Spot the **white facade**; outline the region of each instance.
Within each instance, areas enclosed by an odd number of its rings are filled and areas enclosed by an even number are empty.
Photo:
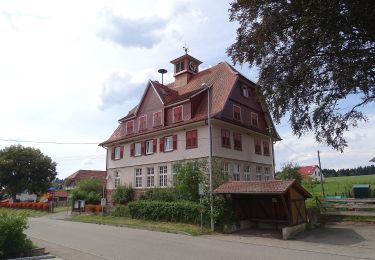
[[[209,153],[209,142],[208,127],[204,121],[196,123],[191,123],[187,126],[182,126],[160,131],[154,134],[144,135],[133,139],[121,144],[123,147],[123,158],[118,160],[111,159],[111,147],[107,151],[107,190],[115,189],[117,185],[132,184],[134,189],[143,189],[147,188],[171,186],[174,178],[173,165],[180,161],[187,160],[196,160],[207,158]],[[269,137],[252,132],[247,129],[239,127],[233,128],[233,125],[229,125],[220,121],[216,120],[212,126],[212,139],[213,157],[220,158],[225,162],[230,177],[234,180],[266,180],[273,179],[272,158],[272,153],[268,156],[261,154],[255,154],[254,143],[254,138],[260,138],[261,140],[269,143]],[[232,135],[233,131],[241,133],[242,139],[242,151],[235,150],[233,147],[233,138],[231,148],[226,148],[222,147],[221,132],[221,128],[230,129]],[[157,139],[157,152],[148,155],[130,156],[131,152],[131,144],[139,142],[144,142],[153,139]],[[177,135],[177,149],[169,152],[160,152],[160,138],[172,134]],[[197,134],[198,144],[197,148],[186,149],[186,131],[197,129]],[[167,175],[167,182],[164,175]]]

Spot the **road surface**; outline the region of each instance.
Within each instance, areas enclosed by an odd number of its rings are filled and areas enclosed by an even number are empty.
[[[49,217],[29,218],[29,228],[25,233],[38,245],[46,247],[52,254],[64,259],[146,259],[161,260],[176,259],[180,260],[189,259],[263,259],[282,260],[286,259],[321,260],[328,259],[332,260],[363,259],[375,259],[375,249],[362,239],[354,241],[352,245],[348,243],[340,244],[333,240],[331,244],[320,243],[313,239],[309,242],[309,238],[298,241],[294,240],[284,241],[279,239],[247,235],[219,235],[192,237],[188,235],[167,233],[120,227],[73,222]],[[338,241],[343,238],[337,237]]]

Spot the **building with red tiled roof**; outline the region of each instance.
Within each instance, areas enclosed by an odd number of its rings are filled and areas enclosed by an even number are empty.
[[[242,75],[225,61],[199,72],[199,66],[202,62],[186,53],[185,55],[171,61],[174,67],[174,82],[164,85],[156,81],[149,81],[138,105],[129,111],[127,115],[120,119],[118,127],[109,138],[100,144],[107,149],[107,189],[109,193],[120,184],[131,183],[136,191],[141,192],[150,187],[164,187],[172,185],[175,174],[173,165],[177,162],[183,160],[197,160],[207,158],[209,153],[208,103],[210,107],[212,155],[223,160],[225,170],[233,180],[268,180],[273,179],[273,143],[281,139],[275,128],[263,97],[257,85]]]
[[[84,179],[88,179],[92,178],[97,179],[103,184],[101,185],[106,185],[106,171],[94,170],[78,170],[78,171],[72,174],[66,178],[64,182],[65,190],[69,190],[73,189],[77,182]]]
[[[321,182],[321,177],[324,182],[324,176],[320,168],[316,165],[311,165],[313,166],[301,166],[299,169],[299,173],[301,174],[302,178],[306,177],[310,177],[315,181]]]

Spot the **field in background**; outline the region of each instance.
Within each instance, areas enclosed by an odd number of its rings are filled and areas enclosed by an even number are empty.
[[[373,191],[372,195],[374,195],[375,185],[375,174],[371,175],[350,176],[336,177],[329,177],[325,179],[324,185],[325,195],[328,196],[341,196],[346,194],[347,197],[349,191],[352,196],[353,195],[352,188],[353,184],[370,184]],[[320,183],[315,185],[315,187],[308,187],[308,184],[303,186],[314,196],[323,196],[321,185]]]

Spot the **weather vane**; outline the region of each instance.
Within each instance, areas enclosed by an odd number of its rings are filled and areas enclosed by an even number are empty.
[[[189,50],[186,46],[183,46],[183,50],[185,51],[185,54],[187,54]]]

